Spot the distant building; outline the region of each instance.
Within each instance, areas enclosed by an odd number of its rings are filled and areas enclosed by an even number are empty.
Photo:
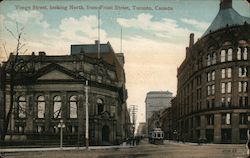
[[[137,134],[135,135],[140,136],[145,136],[147,134],[146,123],[144,122],[140,122],[137,129]]]
[[[3,68],[6,76],[1,83],[2,90],[5,92],[3,99],[5,104],[0,106],[5,108],[4,112],[9,110],[11,106],[10,98],[11,92],[10,85],[14,84],[13,99],[14,105],[5,140],[10,142],[33,143],[43,142],[48,144],[58,142],[59,136],[59,130],[58,125],[61,119],[65,123],[64,136],[64,144],[70,144],[77,145],[77,143],[84,144],[85,134],[85,105],[86,97],[85,84],[87,79],[89,89],[88,93],[89,109],[89,137],[90,145],[103,145],[118,144],[122,142],[131,132],[129,128],[130,120],[126,104],[127,92],[125,85],[124,59],[123,54],[116,54],[109,43],[105,44],[101,44],[100,55],[97,54],[98,43],[86,45],[71,45],[71,55],[59,56],[47,56],[44,51],[35,56],[35,52],[31,55],[18,55],[20,56],[11,55],[7,62],[3,63],[2,70]],[[12,70],[14,72],[13,83],[10,78]],[[14,71],[10,68],[15,59]]]
[[[155,116],[153,120],[151,118],[151,122],[152,121],[158,117],[158,114],[158,112],[160,117],[160,111],[171,106],[172,93],[168,91],[150,91],[152,92],[148,92],[146,98],[145,102],[146,106],[146,122],[149,130],[148,122],[149,124],[149,120],[153,115]],[[156,113],[157,113],[157,114],[153,114]],[[152,127],[153,129],[153,126]]]
[[[194,34],[190,34],[190,40],[189,47],[186,48],[186,57],[178,69],[177,76],[178,80],[177,95],[173,102],[173,111],[174,123],[173,127],[176,131],[178,137],[182,140],[197,142],[201,139],[206,139],[207,142],[220,143],[245,143],[247,139],[248,119],[247,119],[250,112],[250,103],[249,99],[250,93],[249,83],[250,59],[250,18],[239,15],[232,7],[232,0],[221,0],[219,12],[203,36],[194,44]]]

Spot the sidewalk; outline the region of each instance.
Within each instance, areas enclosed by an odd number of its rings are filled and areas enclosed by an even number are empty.
[[[66,150],[64,151],[69,150],[86,150],[86,147],[63,147],[62,150],[59,146],[58,148],[12,148],[4,149],[0,149],[0,153],[6,153],[17,152],[21,152],[38,151],[51,151]],[[125,145],[121,144],[122,145],[110,146],[89,146],[88,150],[94,150],[111,149],[115,149],[128,148],[132,148],[136,146]]]

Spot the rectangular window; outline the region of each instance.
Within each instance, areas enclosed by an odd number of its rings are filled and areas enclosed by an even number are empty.
[[[207,116],[207,125],[214,125],[214,115],[212,114],[208,115]]]
[[[227,107],[231,107],[231,97],[227,97],[227,101],[226,105]]]
[[[225,98],[223,96],[221,99],[221,106],[224,107],[225,107],[226,103],[225,102]]]
[[[227,70],[227,78],[231,78],[232,76],[232,70],[233,69],[229,68]]]
[[[225,62],[226,52],[227,51],[223,50],[221,52],[221,62]]]
[[[221,83],[221,93],[224,94],[225,93],[225,89],[226,85],[225,83]]]
[[[240,140],[247,140],[247,129],[240,129]]]
[[[207,57],[207,66],[210,66],[211,65],[211,61],[210,54],[208,54]]]
[[[228,82],[227,85],[227,93],[231,93],[232,89],[231,82]]]
[[[237,60],[241,60],[241,48],[238,48],[237,55]]]
[[[247,60],[248,56],[247,48],[244,48],[243,56],[243,60]]]
[[[209,71],[207,74],[207,81],[210,82],[211,80],[211,73]]]
[[[213,53],[212,56],[212,64],[216,64],[216,53]]]
[[[227,59],[228,61],[232,61],[232,48],[230,48],[229,50],[228,48],[227,56],[228,58]]]
[[[246,123],[247,125],[247,113],[240,113],[239,118],[239,124],[245,125]]]
[[[211,94],[214,95],[215,93],[215,85],[212,85],[211,88]]]
[[[211,87],[209,86],[207,86],[207,94],[208,96],[211,95]]]
[[[231,123],[231,114],[229,113],[222,113],[221,116],[221,124],[228,125],[232,124]]]
[[[248,72],[248,71],[247,67],[239,67],[239,77],[246,77]]]
[[[221,78],[224,79],[225,77],[226,72],[225,69],[221,69]]]
[[[215,78],[215,71],[212,71],[212,79],[214,82]]]

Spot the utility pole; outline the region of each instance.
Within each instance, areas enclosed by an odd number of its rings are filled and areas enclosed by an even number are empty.
[[[86,150],[88,150],[89,144],[89,118],[88,103],[88,87],[89,89],[88,84],[88,80],[86,80],[85,90],[86,102],[85,104],[86,108],[86,113],[85,111],[86,115],[86,129],[85,134],[86,146]]]
[[[137,105],[130,105],[130,111],[132,119],[132,123],[133,137],[135,136],[135,131],[136,119],[136,115],[138,108],[137,110]]]

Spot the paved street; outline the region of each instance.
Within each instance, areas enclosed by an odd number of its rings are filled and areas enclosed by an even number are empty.
[[[229,144],[225,145],[217,144],[206,144],[200,145],[189,143],[184,143],[186,144],[180,143],[170,142],[166,141],[163,145],[158,145],[148,144],[145,139],[141,144],[134,148],[126,148],[92,149],[89,152],[83,149],[79,150],[74,149],[65,151],[45,151],[15,152],[5,153],[4,157],[9,158],[51,158],[49,157],[58,158],[138,158],[142,157],[149,158],[246,158],[246,152],[244,144],[238,145],[234,145]]]

